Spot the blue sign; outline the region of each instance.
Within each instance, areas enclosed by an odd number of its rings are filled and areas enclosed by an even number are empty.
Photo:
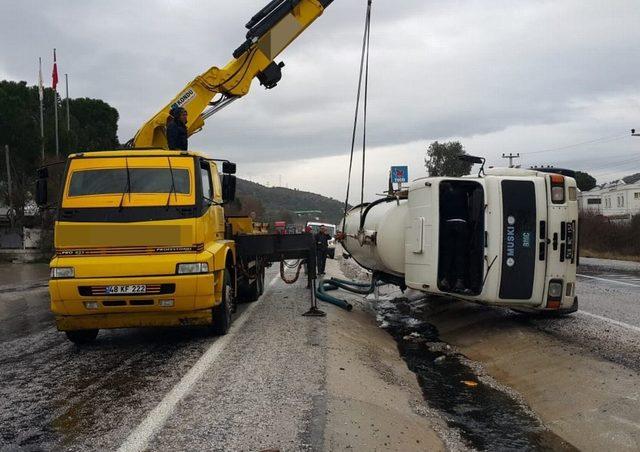
[[[393,183],[408,183],[408,166],[391,166],[391,179]]]

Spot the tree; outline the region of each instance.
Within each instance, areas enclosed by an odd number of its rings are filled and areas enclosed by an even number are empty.
[[[590,190],[596,186],[596,179],[587,173],[586,172],[576,171],[575,177],[578,189],[582,191],[586,191]]]
[[[0,81],[0,148],[9,145],[11,152],[11,163],[13,190],[13,205],[20,213],[33,187],[36,168],[42,163],[39,100],[37,86],[27,86],[27,82]],[[70,99],[70,114],[71,132],[66,131],[66,117],[61,98],[55,94],[54,89],[46,88],[44,92],[44,128],[45,162],[52,162],[56,160],[55,153],[54,98],[59,106],[59,133],[60,159],[71,153],[120,147],[117,138],[118,111],[101,100],[91,99]],[[0,159],[0,165],[5,175],[4,159]]]
[[[428,146],[427,153],[425,160],[425,166],[430,176],[443,176],[458,177],[470,174],[472,164],[459,160],[458,157],[466,154],[462,144],[458,141],[442,143],[435,141]]]

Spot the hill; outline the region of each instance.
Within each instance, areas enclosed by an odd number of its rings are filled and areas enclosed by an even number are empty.
[[[257,218],[271,222],[279,220],[290,222],[304,222],[308,220],[312,221],[316,219],[330,223],[338,223],[342,216],[344,205],[341,201],[314,193],[281,187],[269,187],[250,181],[238,178],[237,182],[236,201],[227,210],[234,214],[242,214],[247,215],[255,211]],[[293,213],[301,211],[319,211],[321,213],[298,217]]]

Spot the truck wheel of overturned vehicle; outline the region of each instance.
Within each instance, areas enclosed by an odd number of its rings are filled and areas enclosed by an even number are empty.
[[[214,335],[223,335],[227,333],[230,327],[232,318],[233,290],[229,271],[225,269],[224,276],[222,298],[222,302],[216,306],[212,308],[212,325],[211,329]]]
[[[90,330],[81,330],[67,331],[65,332],[68,339],[72,342],[79,345],[86,344],[94,341],[98,335],[99,329],[92,329]]]

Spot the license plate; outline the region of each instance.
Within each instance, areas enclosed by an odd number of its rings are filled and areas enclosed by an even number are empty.
[[[571,222],[566,224],[566,258],[572,260],[574,252],[574,229],[575,223]]]
[[[146,285],[116,285],[114,286],[106,286],[106,294],[146,294]]]

